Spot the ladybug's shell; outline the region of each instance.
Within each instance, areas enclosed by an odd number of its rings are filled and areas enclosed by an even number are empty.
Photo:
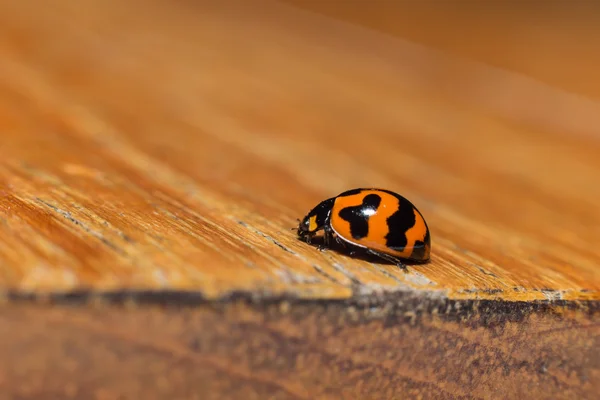
[[[430,256],[430,236],[428,227],[422,215],[407,199],[393,192],[377,189],[355,189],[341,194],[335,198],[330,216],[330,225],[338,237],[351,244],[391,255],[400,258],[418,261],[427,261]]]

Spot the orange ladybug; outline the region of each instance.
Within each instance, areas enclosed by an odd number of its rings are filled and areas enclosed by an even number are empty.
[[[388,190],[372,188],[360,188],[347,191],[321,202],[315,207],[301,220],[297,229],[299,238],[309,243],[318,231],[324,230],[324,243],[327,247],[334,238],[340,244],[353,250],[351,254],[360,249],[393,263],[404,269],[403,260],[426,262],[430,257],[430,232],[426,222],[422,215],[412,203],[398,194]],[[324,246],[318,248],[323,251]]]

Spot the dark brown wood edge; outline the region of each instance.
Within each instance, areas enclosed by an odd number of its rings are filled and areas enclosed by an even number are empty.
[[[432,292],[416,292],[412,291],[361,295],[356,295],[348,299],[339,299],[299,298],[292,295],[271,296],[258,292],[232,292],[216,300],[206,299],[200,292],[163,290],[131,290],[102,292],[81,290],[80,291],[49,293],[31,293],[12,291],[4,293],[4,299],[9,303],[28,304],[61,305],[68,306],[102,304],[117,306],[126,304],[140,306],[161,306],[169,308],[183,308],[205,306],[218,309],[232,303],[241,303],[251,306],[257,310],[265,310],[285,304],[290,307],[324,307],[338,310],[340,312],[350,309],[354,312],[368,310],[371,315],[376,308],[380,317],[407,312],[414,312],[418,315],[425,314],[434,314],[461,320],[473,313],[495,315],[499,319],[516,321],[532,313],[551,313],[557,310],[571,310],[581,312],[591,317],[600,314],[600,301],[590,300],[573,301],[567,300],[508,301],[502,300],[476,299],[469,300],[459,299],[449,299]],[[550,292],[548,288],[541,291]]]
[[[312,399],[483,398],[590,399],[598,393],[600,370],[600,301],[553,301],[513,302],[494,300],[450,300],[439,296],[410,292],[353,297],[346,300],[309,300],[285,296],[277,298],[234,293],[217,301],[207,301],[198,293],[149,291],[97,293],[84,291],[41,296],[18,293],[8,294],[0,313],[0,392],[19,398],[87,398]]]

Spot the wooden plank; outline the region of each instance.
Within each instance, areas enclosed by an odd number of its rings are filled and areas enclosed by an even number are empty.
[[[549,299],[598,299],[599,224],[598,187],[598,143],[575,135],[579,131],[568,110],[581,110],[587,119],[578,123],[589,131],[600,131],[597,104],[484,65],[470,64],[423,48],[273,3],[257,8],[238,3],[173,4],[157,1],[133,13],[140,3],[130,1],[113,8],[100,1],[74,2],[65,0],[31,13],[26,3],[1,2],[2,105],[3,159],[0,177],[4,190],[0,206],[4,241],[0,253],[5,268],[0,281],[5,290],[38,293],[74,290],[172,289],[200,291],[209,299],[235,292],[343,299],[357,293],[416,290],[435,291],[453,298]],[[290,229],[316,202],[352,187],[382,186],[406,195],[424,214],[432,230],[432,262],[404,273],[393,266],[355,259],[332,251],[323,253],[297,240]],[[501,88],[518,91],[504,101]],[[111,21],[127,21],[120,30],[111,28]]]

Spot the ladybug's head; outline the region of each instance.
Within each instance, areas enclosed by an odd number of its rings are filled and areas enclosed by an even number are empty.
[[[300,221],[297,230],[298,235],[301,239],[309,241],[316,233],[318,231],[324,228],[325,224],[328,223],[329,217],[333,203],[333,199],[329,199],[320,203],[313,209]]]
[[[299,220],[299,225],[297,229],[298,236],[302,239],[311,238],[318,230],[323,228],[318,226],[317,221],[317,216],[309,214],[304,217],[300,222]]]

